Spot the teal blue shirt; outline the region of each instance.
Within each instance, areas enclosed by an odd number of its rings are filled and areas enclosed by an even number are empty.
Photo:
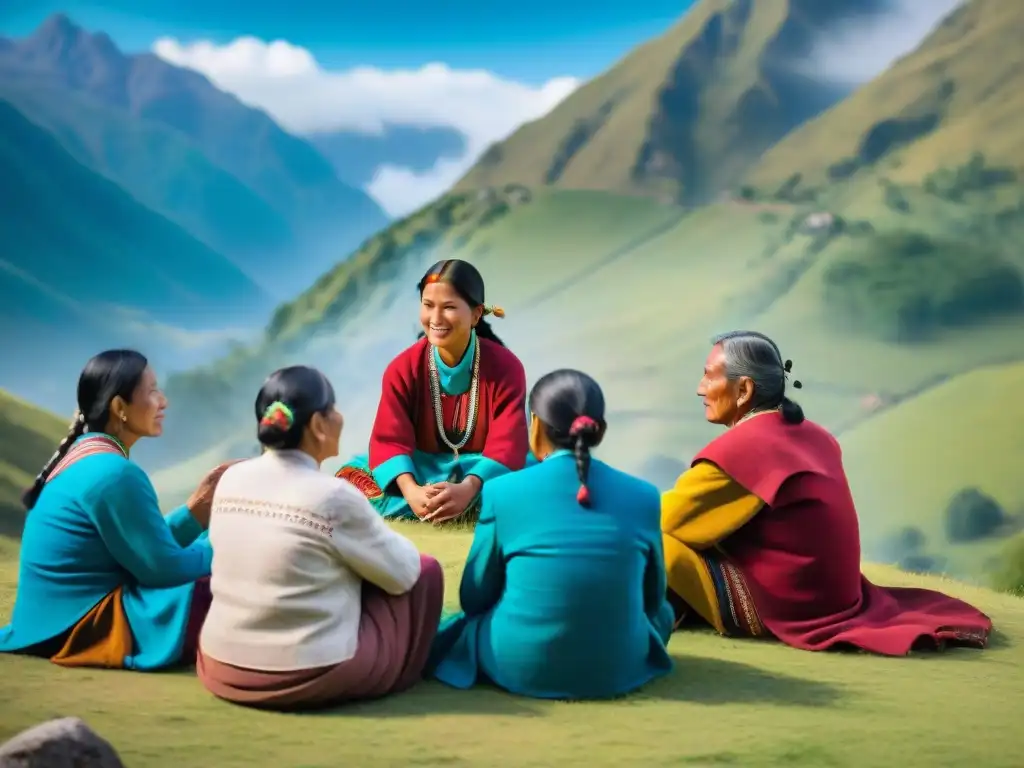
[[[473,329],[466,351],[459,362],[454,366],[448,366],[442,359],[438,348],[432,346],[431,351],[437,368],[439,384],[444,393],[450,395],[461,395],[470,389],[472,378],[473,363],[477,341],[476,331]]]
[[[213,553],[204,532],[184,506],[163,517],[151,482],[141,467],[117,454],[96,454],[80,459],[46,485],[26,521],[21,543],[18,586],[11,624],[0,629],[0,652],[21,651],[64,634],[115,588],[123,587],[123,605],[134,640],[134,652],[123,661],[126,669],[153,670],[176,663],[181,655],[195,580],[209,575]]]
[[[579,484],[573,455],[560,451],[539,464],[489,481],[484,488],[481,514],[460,587],[461,613],[444,620],[433,649],[429,668],[440,681],[465,689],[483,677],[516,694],[545,698],[602,698],[624,694],[671,670],[672,663],[665,646],[671,630],[672,613],[667,601],[660,521],[660,493],[651,485],[593,459],[588,480],[593,506],[585,509],[575,500]]]

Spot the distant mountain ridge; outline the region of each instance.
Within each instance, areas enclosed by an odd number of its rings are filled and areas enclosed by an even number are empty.
[[[117,182],[149,207],[164,214],[234,260],[251,275],[283,296],[307,283],[388,221],[386,215],[366,193],[341,182],[331,165],[309,142],[286,133],[269,116],[216,89],[203,75],[178,68],[149,53],[125,56],[104,33],[91,34],[74,25],[65,14],[49,17],[31,37],[0,44],[0,95],[55,135],[76,159]],[[280,269],[285,256],[291,260],[288,271]]]
[[[456,186],[456,191],[515,183],[651,195],[694,205],[708,202],[737,182],[762,153],[796,127],[847,96],[851,87],[817,80],[798,66],[818,38],[840,21],[885,12],[888,0],[705,0],[695,6],[665,34],[635,49],[611,69],[586,84],[545,117],[522,127],[506,140],[493,145]]]
[[[23,392],[41,388],[51,375],[71,378],[86,358],[104,346],[142,343],[159,337],[155,332],[158,325],[183,333],[201,333],[224,327],[224,317],[231,317],[233,326],[250,324],[272,308],[272,299],[233,263],[166,218],[145,207],[115,183],[77,162],[54,137],[0,98],[0,264],[0,335],[3,339],[3,386]],[[167,341],[147,342],[155,346],[165,346]]]

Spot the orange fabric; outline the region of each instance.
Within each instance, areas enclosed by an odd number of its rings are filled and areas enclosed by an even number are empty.
[[[96,667],[114,669],[123,668],[125,657],[131,655],[133,648],[133,638],[122,604],[122,588],[118,587],[104,598],[72,628],[61,649],[50,659],[53,663],[67,667]]]

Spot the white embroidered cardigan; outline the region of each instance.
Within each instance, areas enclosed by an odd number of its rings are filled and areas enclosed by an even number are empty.
[[[312,457],[300,451],[268,451],[259,457],[233,466],[224,473],[214,496],[209,533],[214,555],[211,581],[212,603],[200,635],[201,652],[221,662],[260,671],[292,671],[330,665],[352,658],[356,651],[361,611],[362,580],[366,579],[394,596],[408,591],[420,577],[420,553],[410,541],[387,526],[355,486],[320,471]]]

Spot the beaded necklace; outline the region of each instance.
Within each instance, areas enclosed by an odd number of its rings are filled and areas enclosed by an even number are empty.
[[[434,350],[430,350],[428,354],[428,360],[429,382],[438,433],[443,443],[453,452],[455,460],[458,460],[459,452],[469,442],[475,426],[478,408],[480,345],[478,340],[475,345],[471,383],[469,393],[469,407],[466,423],[466,427],[462,437],[456,444],[449,439],[444,423],[440,382]]]
[[[104,433],[103,432],[102,436],[107,438],[114,442],[121,452],[126,459],[129,458],[129,452],[127,448],[121,440],[115,436]]]
[[[733,425],[734,427],[752,418],[770,413],[776,413],[781,411],[781,407],[776,407],[768,409],[752,411],[749,412],[742,417]]]

